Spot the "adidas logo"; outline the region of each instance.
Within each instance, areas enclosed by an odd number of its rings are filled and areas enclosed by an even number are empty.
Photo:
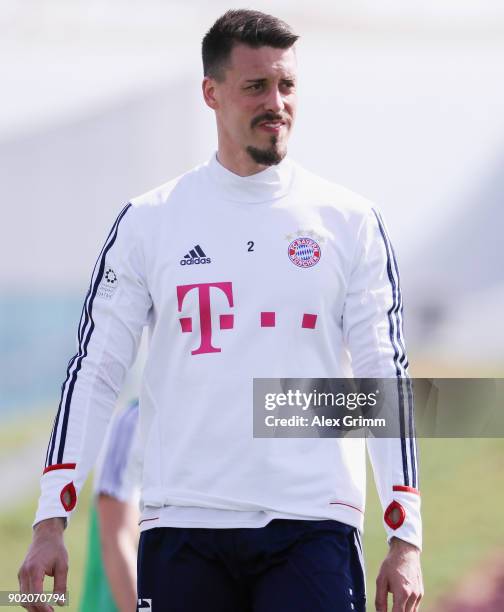
[[[206,256],[200,245],[196,245],[193,249],[191,249],[188,253],[184,255],[184,258],[180,260],[180,265],[186,265],[207,264],[211,263],[211,259]]]

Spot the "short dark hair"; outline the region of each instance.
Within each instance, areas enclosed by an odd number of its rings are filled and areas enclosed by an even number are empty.
[[[224,78],[224,71],[234,45],[241,43],[256,48],[267,46],[283,49],[289,49],[299,37],[293,32],[288,24],[273,16],[254,10],[240,9],[238,10],[229,10],[217,20],[203,38],[202,45],[202,55],[204,76],[209,76],[221,82]]]

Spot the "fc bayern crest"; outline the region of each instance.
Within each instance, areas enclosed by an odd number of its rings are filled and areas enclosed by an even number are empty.
[[[310,237],[300,237],[290,243],[288,249],[288,255],[290,260],[299,267],[305,268],[314,266],[319,262],[321,255],[321,249],[318,243]]]

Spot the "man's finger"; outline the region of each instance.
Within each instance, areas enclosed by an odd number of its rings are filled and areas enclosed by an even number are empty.
[[[406,612],[407,608],[406,607],[407,598],[405,593],[401,592],[400,594],[394,594],[393,597],[393,603],[392,612]]]
[[[405,612],[413,612],[414,610],[415,603],[417,598],[417,594],[414,592],[410,592],[409,595],[407,593],[403,601],[403,608]]]
[[[36,604],[32,604],[28,605],[26,609],[27,609],[28,612],[54,612],[54,608],[48,604],[44,603],[40,603]]]
[[[418,612],[420,609],[420,603],[423,596],[423,594],[421,591],[420,593],[417,597],[413,607],[412,610],[412,612]]]
[[[48,604],[40,604],[42,603],[35,605],[33,604],[27,607],[28,612],[54,612],[54,608]]]
[[[25,593],[30,594],[43,593],[43,582],[45,577],[45,573],[43,569],[36,565],[28,565],[26,569],[28,579],[26,583],[26,588]],[[52,606],[44,603],[34,603],[28,605],[26,609],[30,612],[53,612]]]
[[[68,566],[66,562],[61,561],[56,564],[54,575],[54,581],[53,594],[65,595],[67,588],[67,584]]]
[[[24,593],[28,595],[42,592],[43,588],[44,573],[34,563],[28,563],[26,567],[27,580],[26,580]],[[27,612],[38,612],[40,607],[33,603],[26,606]]]
[[[411,592],[405,603],[405,612],[416,612],[419,608],[419,604],[422,597],[422,593],[421,588],[417,586],[418,587],[413,587]]]
[[[376,586],[375,607],[377,612],[387,612],[388,583],[388,581],[380,576],[379,575],[376,581]]]
[[[19,587],[20,593],[27,593],[28,591],[28,575],[24,565],[19,569],[18,576]],[[21,604],[21,608],[22,607],[26,609],[29,607],[27,605]]]

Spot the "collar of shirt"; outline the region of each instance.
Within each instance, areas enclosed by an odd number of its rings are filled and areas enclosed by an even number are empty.
[[[269,202],[285,196],[290,190],[293,178],[293,165],[289,158],[285,158],[278,164],[252,175],[243,177],[236,174],[227,169],[218,161],[216,152],[207,163],[210,179],[224,199],[240,202],[254,204]]]

